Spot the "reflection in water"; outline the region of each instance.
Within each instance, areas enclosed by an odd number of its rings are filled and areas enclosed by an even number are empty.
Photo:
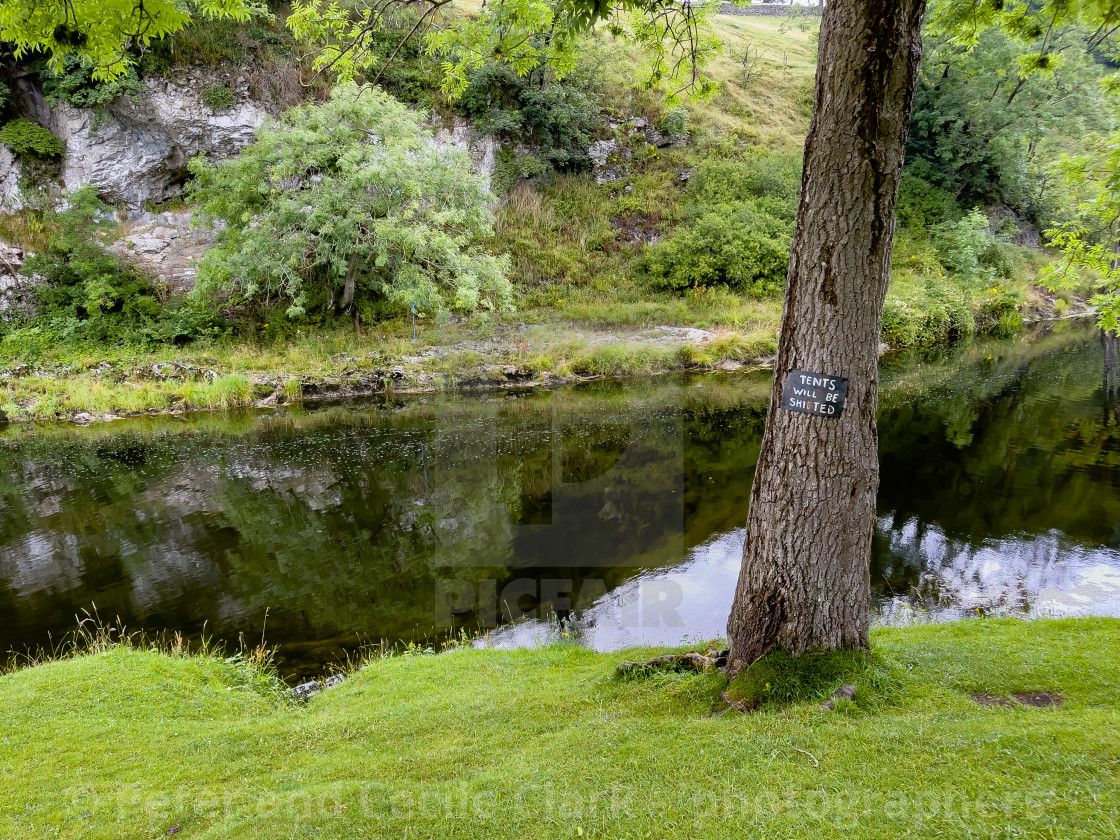
[[[1105,423],[1109,423],[1110,417],[1115,423],[1120,407],[1120,375],[1118,375],[1118,362],[1117,353],[1120,337],[1113,331],[1101,330],[1100,335],[1103,353],[1103,376],[1102,393],[1105,404]]]
[[[600,648],[721,636],[739,566],[747,501],[770,387],[765,373],[596,384],[553,392],[396,400],[310,412],[162,418],[91,429],[13,427],[0,441],[0,650],[41,644],[73,627],[75,612],[94,603],[103,617],[120,615],[130,628],[206,630],[222,640],[259,637],[267,610],[267,636],[290,674],[313,669],[365,641],[427,639],[456,629],[487,629],[494,644],[516,644],[565,632]],[[882,482],[871,569],[879,620],[893,622],[1007,611],[1120,614],[1120,425],[1116,421],[1115,337],[1102,340],[1089,328],[1067,327],[1050,333],[897,357],[884,365],[880,418]]]
[[[889,515],[877,521],[877,534],[888,550],[879,556],[877,623],[898,625],[931,620],[948,620],[977,614],[1030,613],[1051,616],[1098,614],[1120,615],[1120,550],[1077,546],[1058,532],[992,541],[978,545],[949,539],[934,525],[922,531],[913,519],[897,527]],[[598,600],[584,612],[574,630],[585,644],[604,651],[628,646],[674,644],[704,641],[719,635],[729,613],[740,567],[745,529],[735,529],[691,550],[686,561],[673,569],[640,575]],[[498,647],[516,647],[558,640],[565,629],[547,621],[523,621],[500,627],[485,642]],[[907,591],[893,594],[883,581],[900,576],[914,582]]]

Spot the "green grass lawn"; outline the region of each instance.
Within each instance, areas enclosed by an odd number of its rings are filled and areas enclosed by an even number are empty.
[[[1027,621],[981,621],[876,631],[872,642],[883,666],[894,674],[894,690],[828,711],[813,703],[714,717],[725,681],[719,675],[670,675],[619,681],[613,667],[650,651],[600,654],[573,647],[510,651],[476,650],[379,660],[303,707],[281,700],[271,682],[238,661],[172,655],[121,647],[0,676],[0,838],[140,838],[161,836],[175,825],[183,838],[538,837],[820,837],[1105,838],[1120,836],[1120,620]],[[974,692],[1005,696],[1026,691],[1054,691],[1064,699],[1061,707],[981,706],[969,698]]]

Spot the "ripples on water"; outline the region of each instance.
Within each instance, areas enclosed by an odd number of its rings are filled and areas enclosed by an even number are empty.
[[[632,383],[598,383],[546,393],[396,400],[304,412],[152,419],[92,429],[12,427],[0,440],[0,647],[20,650],[72,629],[76,612],[95,603],[102,618],[119,615],[129,628],[176,629],[235,642],[240,633],[279,644],[281,666],[292,674],[316,669],[364,642],[435,639],[448,632],[440,615],[471,633],[486,626],[491,645],[525,644],[562,636],[601,648],[722,636],[738,571],[747,499],[763,426],[769,376],[761,374],[668,377]],[[892,358],[884,366],[880,417],[882,480],[871,568],[877,621],[903,623],[991,613],[1120,615],[1120,422],[1099,336],[1093,329],[1067,326],[1054,332]]]

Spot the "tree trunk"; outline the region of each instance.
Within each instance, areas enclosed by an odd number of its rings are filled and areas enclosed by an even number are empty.
[[[882,310],[888,283],[896,199],[921,53],[921,24],[926,0],[830,0],[822,16],[814,114],[806,143],[801,197],[792,248],[771,403],[751,496],[743,562],[728,627],[732,673],[776,647],[797,654],[813,649],[867,648],[870,591],[869,558],[878,482],[877,437],[877,376]],[[831,417],[783,409],[783,388],[792,369],[848,379],[846,405]]]
[[[350,259],[344,281],[343,297],[340,303],[340,308],[344,311],[348,309],[354,301],[356,276],[358,267],[358,258],[355,254]]]

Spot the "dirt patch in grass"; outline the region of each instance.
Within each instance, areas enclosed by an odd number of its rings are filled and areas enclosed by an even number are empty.
[[[1015,693],[1011,696],[1020,704],[1036,707],[1046,707],[1062,705],[1063,701],[1059,695],[1051,692],[1028,692],[1024,693]]]

